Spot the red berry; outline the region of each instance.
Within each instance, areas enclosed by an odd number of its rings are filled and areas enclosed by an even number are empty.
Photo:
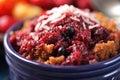
[[[75,5],[79,8],[82,9],[86,9],[87,8],[92,9],[92,7],[90,1],[91,0],[76,0],[76,1]]]
[[[16,36],[14,35],[9,38],[9,42],[13,44],[16,42]]]
[[[3,16],[1,16],[0,19],[0,33],[5,33],[7,29],[15,23],[17,22],[17,20],[9,16],[5,15]]]
[[[72,4],[72,0],[53,0],[56,7],[57,6],[58,6],[66,4]]]
[[[37,5],[45,9],[49,9],[53,7],[54,7],[53,0],[29,0],[30,3],[36,5]]]
[[[16,0],[0,0],[0,16],[7,15],[11,15],[13,8],[14,7],[16,2],[18,1]]]

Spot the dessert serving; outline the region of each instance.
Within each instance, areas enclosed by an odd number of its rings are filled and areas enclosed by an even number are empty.
[[[47,11],[43,14],[33,19],[25,21],[22,28],[18,30],[10,32],[11,37],[10,35],[9,41],[17,52],[24,57],[30,60],[46,64],[61,65],[66,65],[64,66],[73,65],[83,65],[96,63],[100,61],[106,60],[115,56],[119,53],[120,45],[120,40],[119,31],[116,26],[113,20],[111,20],[105,17],[102,13],[98,12],[90,12],[87,10],[81,10],[71,5],[62,5],[64,6],[57,7]]]

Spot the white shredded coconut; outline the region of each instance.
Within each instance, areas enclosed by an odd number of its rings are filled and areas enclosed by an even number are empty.
[[[89,29],[93,29],[93,28],[101,26],[99,25],[101,24],[97,24],[95,25],[91,25],[90,24]]]
[[[39,21],[40,21],[46,18],[48,18],[48,16],[47,15],[43,15],[41,16],[36,20]]]
[[[78,21],[79,23],[80,19],[79,19],[75,16],[74,16],[69,17],[73,20]]]
[[[71,17],[71,19],[76,21],[80,21],[81,20],[76,17],[78,16],[82,16],[82,17],[84,21],[85,22],[91,25],[93,25],[95,24],[90,21],[91,20],[92,20],[96,22],[97,24],[98,22],[98,21],[95,17],[95,16],[91,14],[88,10],[86,11],[84,11],[71,5],[64,5],[62,6],[53,8],[53,9],[47,11],[46,13],[47,15],[40,16],[37,20],[38,22],[36,26],[35,27],[35,31],[37,31],[43,29],[43,28],[49,30],[49,27],[46,25],[49,23],[53,24],[61,20],[67,16],[67,15],[71,15],[70,19]]]
[[[60,18],[55,19],[50,22],[53,23],[54,23],[59,21],[63,19],[63,17],[64,19],[66,15],[64,14],[60,16]]]
[[[42,25],[40,24],[42,23],[38,22],[35,27],[35,31],[39,30],[39,27]]]
[[[87,29],[85,23],[83,22],[82,24],[84,29]]]
[[[82,16],[82,20],[83,19],[85,23],[92,25],[94,25],[94,23],[93,23],[89,20],[90,19]]]

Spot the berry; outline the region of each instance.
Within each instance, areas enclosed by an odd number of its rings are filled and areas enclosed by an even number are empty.
[[[0,0],[0,16],[7,15],[11,15],[12,13],[13,8],[15,5],[15,3],[19,0]]]
[[[29,2],[35,5],[37,5],[45,9],[52,9],[50,8],[54,7],[54,5],[53,0],[29,0]]]
[[[58,56],[62,55],[67,56],[68,54],[66,48],[67,47],[62,46],[60,48],[59,46],[58,52]]]
[[[71,38],[72,38],[75,32],[74,26],[67,26],[65,32],[65,34]]]
[[[9,28],[18,21],[10,16],[6,15],[3,16],[1,16],[0,19],[0,33],[5,33],[8,29]]]
[[[9,42],[13,44],[16,42],[16,36],[14,35],[9,38]]]
[[[105,40],[108,36],[109,35],[109,31],[106,29],[102,27],[99,27],[95,30],[94,35],[94,39],[97,41],[101,40]]]
[[[53,0],[53,1],[56,7],[57,6],[58,6],[66,4],[72,4],[72,0]]]
[[[76,0],[75,3],[76,6],[81,9],[86,9],[87,8],[92,9],[92,4],[91,6],[90,0]]]

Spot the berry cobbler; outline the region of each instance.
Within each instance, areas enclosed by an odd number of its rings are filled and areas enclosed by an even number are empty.
[[[25,21],[22,28],[19,30],[14,31],[10,33],[11,35],[10,39],[9,40],[13,47],[19,54],[28,59],[31,60],[42,63],[46,64],[61,65],[82,65],[91,64],[108,59],[118,54],[119,53],[120,45],[120,37],[119,35],[120,33],[115,24],[114,21],[107,18],[101,13],[99,12],[90,12],[87,10],[81,10],[71,5],[62,5],[64,6],[57,7],[47,11],[43,14],[38,17],[34,18],[35,19]]]

